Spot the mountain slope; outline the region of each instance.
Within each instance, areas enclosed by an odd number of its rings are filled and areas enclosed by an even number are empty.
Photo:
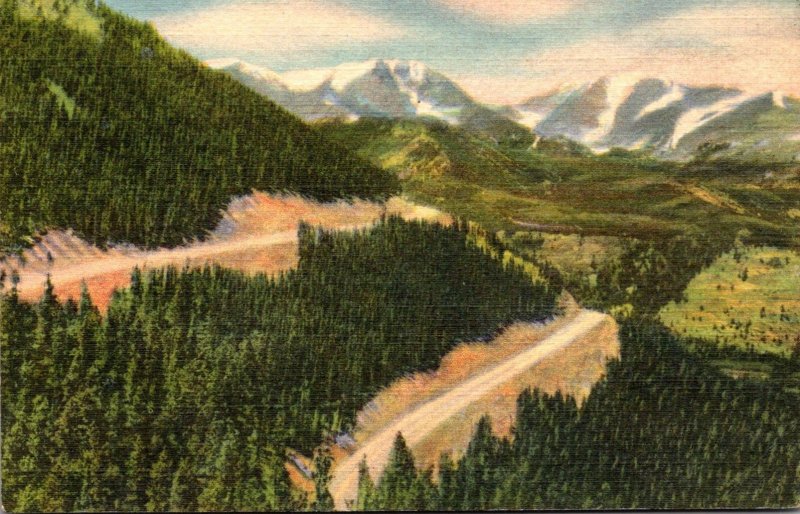
[[[458,85],[443,75],[416,61],[378,59],[354,63],[345,63],[333,68],[291,71],[280,75],[270,70],[235,60],[226,59],[207,62],[212,68],[221,69],[254,90],[269,97],[289,110],[308,120],[340,116],[349,118],[372,117],[403,118],[429,116],[451,122],[457,122],[462,112],[478,105]]]
[[[521,375],[547,358],[564,351],[576,342],[595,332],[609,318],[598,312],[582,311],[573,321],[553,334],[510,357],[459,382],[452,384],[449,390],[405,412],[393,420],[379,432],[360,444],[357,451],[336,468],[331,484],[330,490],[338,510],[346,510],[348,503],[357,501],[359,485],[359,469],[361,461],[367,462],[370,472],[380,477],[389,462],[392,442],[400,432],[411,447],[420,446],[425,439],[438,429],[448,428],[447,423],[462,419],[465,415],[464,411],[482,398]]]
[[[151,25],[133,21],[103,6],[76,0],[65,2],[3,0],[0,12],[0,206],[0,251],[29,243],[32,235],[51,228],[71,228],[90,241],[102,244],[119,241],[151,246],[174,245],[203,234],[220,219],[220,211],[231,197],[248,193],[254,188],[272,191],[288,190],[323,200],[349,196],[382,197],[396,189],[396,179],[329,142],[279,107],[220,73],[208,69],[186,53],[175,50],[160,38]],[[100,34],[84,28],[99,27]]]
[[[541,138],[528,148],[500,142],[465,129],[440,122],[364,119],[354,122],[335,121],[318,125],[318,129],[377,165],[399,174],[404,191],[414,199],[477,222],[491,231],[503,230],[510,234],[525,230],[610,236],[628,235],[647,239],[692,233],[733,233],[745,226],[755,236],[767,240],[797,233],[796,221],[791,218],[792,209],[797,209],[796,165],[786,164],[705,160],[682,164],[662,161],[632,152],[612,152],[607,155],[589,155],[577,144],[558,138]]]
[[[632,76],[604,77],[592,83],[531,98],[516,107],[516,119],[543,136],[565,136],[599,150],[617,147],[630,149],[647,148],[664,157],[685,158],[693,156],[701,145],[715,145],[720,152],[749,158],[756,154],[774,154],[782,160],[791,160],[800,150],[800,144],[792,144],[791,136],[800,129],[800,112],[795,101],[785,98],[780,92],[750,93],[731,88],[711,87],[691,87],[660,79]],[[765,143],[763,137],[758,137],[768,125],[771,129],[772,139]],[[729,148],[738,148],[737,152],[724,152]]]
[[[631,74],[607,77],[583,85],[566,85],[513,106],[491,107],[476,102],[452,80],[416,61],[380,60],[344,64],[330,69],[298,70],[281,74],[234,59],[210,61],[209,66],[223,70],[242,83],[307,120],[334,118],[356,119],[370,117],[401,119],[427,116],[475,129],[497,138],[510,137],[525,141],[523,126],[548,139],[566,137],[598,151],[619,147],[627,149],[646,149],[661,157],[688,159],[713,147],[715,155],[750,159],[760,156],[788,162],[800,154],[800,111],[795,100],[786,98],[779,92],[750,93],[731,88],[685,86],[668,80]]]
[[[749,160],[761,160],[800,161],[800,101],[784,97],[779,93],[767,93],[755,97],[740,105],[733,111],[721,114],[709,120],[700,127],[681,138],[675,149],[675,156],[684,157],[701,152],[710,146],[714,157],[723,158],[735,158]]]
[[[477,181],[488,185],[498,181],[512,180],[526,169],[526,164],[513,158],[505,151],[506,145],[500,145],[490,137],[480,132],[458,127],[452,127],[442,122],[429,120],[393,120],[365,118],[353,123],[343,123],[339,121],[328,121],[317,125],[318,129],[328,137],[347,146],[375,164],[396,174],[407,183],[438,178]],[[513,147],[512,141],[508,145]]]

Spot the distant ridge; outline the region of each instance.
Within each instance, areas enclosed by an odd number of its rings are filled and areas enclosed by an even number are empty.
[[[334,117],[358,118],[370,117],[406,118],[428,116],[456,124],[463,112],[478,105],[462,88],[442,74],[417,61],[375,59],[363,62],[347,63],[331,68],[300,70],[279,74],[269,69],[252,65],[239,60],[224,59],[206,62],[210,67],[223,70],[254,90],[269,97],[284,107],[307,120]]]
[[[545,137],[567,137],[599,152],[613,148],[646,149],[667,158],[687,158],[695,155],[699,148],[713,148],[719,155],[742,156],[763,153],[786,160],[800,159],[800,102],[778,91],[749,92],[722,86],[688,86],[666,79],[634,74],[603,77],[593,82],[563,86],[515,105],[496,107],[481,105],[454,81],[418,61],[388,60],[377,59],[325,68],[279,73],[235,59],[207,61],[209,66],[226,72],[247,86],[309,121],[330,118],[358,119],[364,117],[400,118],[431,117],[457,125],[469,120],[504,117]]]
[[[737,89],[713,86],[707,87],[687,86],[663,79],[631,75],[604,77],[594,82],[532,98],[515,107],[519,121],[544,136],[566,136],[597,150],[619,147],[630,149],[651,148],[663,154],[680,155],[691,153],[699,144],[710,139],[723,139],[732,144],[742,144],[757,131],[761,131],[762,116],[771,116],[779,119],[786,128],[800,127],[800,104],[779,92],[750,93]],[[740,128],[736,131],[729,130],[735,126]]]

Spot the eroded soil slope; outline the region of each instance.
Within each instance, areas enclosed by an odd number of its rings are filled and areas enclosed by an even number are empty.
[[[91,245],[70,232],[54,231],[42,236],[38,243],[19,256],[7,256],[0,264],[0,273],[3,269],[9,278],[16,272],[19,277],[18,292],[24,300],[36,300],[41,295],[46,277],[50,275],[56,294],[62,298],[78,298],[81,284],[85,282],[96,304],[105,309],[114,289],[127,286],[132,268],[214,264],[249,272],[275,273],[295,267],[298,257],[297,229],[301,221],[331,229],[351,230],[370,226],[384,214],[396,214],[408,219],[422,219],[448,222],[450,218],[436,210],[413,204],[401,198],[392,198],[385,205],[366,201],[319,203],[295,196],[271,195],[255,192],[251,195],[233,200],[217,228],[202,242],[191,242],[176,248],[147,251],[124,245],[116,245],[104,250]]]
[[[456,456],[465,450],[478,420],[485,414],[491,415],[495,432],[508,436],[514,418],[517,397],[526,387],[537,388],[550,394],[560,391],[584,400],[592,386],[604,375],[607,361],[620,355],[616,324],[611,317],[596,312],[581,310],[573,306],[563,317],[547,325],[519,323],[508,328],[490,344],[464,345],[450,353],[435,373],[417,375],[399,381],[383,392],[362,412],[356,436],[356,447],[345,454],[339,450],[330,490],[339,509],[344,509],[356,495],[359,463],[365,456],[372,476],[377,480],[387,463],[393,440],[398,432],[402,432],[420,467],[435,466],[441,453],[448,452]]]

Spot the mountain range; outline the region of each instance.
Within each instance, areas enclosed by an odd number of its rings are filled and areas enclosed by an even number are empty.
[[[651,148],[664,155],[687,156],[704,144],[718,145],[719,150],[730,150],[749,145],[764,147],[787,141],[800,129],[800,103],[776,91],[749,93],[738,89],[714,86],[702,87],[689,86],[658,78],[624,75],[602,78],[594,82],[570,88],[562,88],[548,94],[534,97],[515,107],[516,119],[543,136],[565,136],[597,150],[619,147],[630,149]],[[764,137],[755,141],[759,134]]]
[[[269,97],[292,112],[309,121],[334,117],[343,117],[354,119],[365,117],[405,118],[423,116],[431,116],[452,123],[457,123],[466,107],[474,107],[478,104],[457,84],[445,76],[416,61],[386,60],[373,60],[356,63],[346,63],[333,68],[325,69],[300,70],[279,74],[268,69],[236,60],[208,61],[210,67],[224,70],[241,82],[258,92]]]
[[[659,156],[682,159],[705,152],[727,157],[764,155],[783,160],[800,159],[800,102],[777,91],[748,92],[730,87],[685,85],[664,79],[630,74],[604,77],[592,82],[563,86],[545,94],[536,95],[516,105],[488,106],[475,100],[453,80],[418,61],[376,59],[326,68],[279,73],[235,59],[207,61],[210,67],[223,70],[242,83],[308,121],[330,118],[358,119],[363,117],[400,118],[430,117],[454,124],[496,125],[500,119],[512,121],[543,137],[566,137],[599,152],[616,147],[632,150],[647,149]]]

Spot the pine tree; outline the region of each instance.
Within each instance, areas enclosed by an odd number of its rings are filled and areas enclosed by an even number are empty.
[[[330,482],[330,471],[332,464],[332,459],[329,453],[325,448],[317,452],[314,458],[314,472],[315,500],[313,506],[313,510],[320,512],[325,512],[332,511],[334,506],[332,496],[328,490],[328,486]]]
[[[417,477],[414,459],[401,433],[398,433],[393,444],[390,454],[389,461],[378,484],[377,493],[378,503],[382,509],[393,510],[410,510],[413,504],[412,487]]]
[[[366,456],[364,456],[359,464],[358,477],[358,493],[355,508],[355,510],[362,511],[373,509],[373,498],[375,494],[375,486],[370,475],[368,466],[366,460]]]
[[[439,461],[438,484],[438,502],[437,509],[447,511],[458,510],[460,507],[458,499],[459,493],[455,465],[449,453],[443,453],[440,457]]]

